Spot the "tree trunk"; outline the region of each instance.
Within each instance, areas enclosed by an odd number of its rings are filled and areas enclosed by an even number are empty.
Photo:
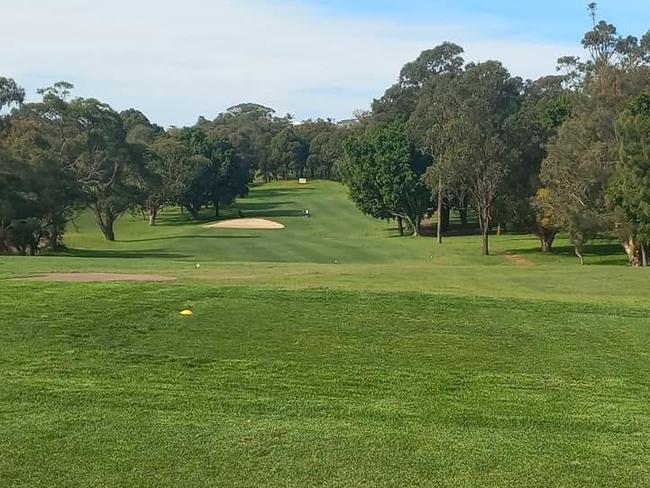
[[[459,213],[461,224],[465,229],[468,225],[468,212],[466,208],[464,209],[459,209]]]
[[[157,208],[153,208],[150,210],[149,219],[149,225],[152,226],[156,226],[157,222],[157,216],[158,210]]]
[[[108,241],[113,242],[115,241],[115,235],[113,226],[113,222],[109,222],[111,223],[106,223],[100,224],[100,228],[104,236]]]
[[[448,232],[450,228],[451,218],[451,209],[448,205],[443,205],[442,214],[442,229],[443,235]]]
[[[414,221],[413,224],[413,237],[420,237],[421,235],[421,220],[422,220],[421,216],[416,216]]]
[[[648,261],[648,257],[646,245],[645,243],[642,243],[641,246],[642,264],[640,264],[644,267],[648,267],[649,263]]]
[[[114,226],[115,218],[110,211],[103,214],[100,210],[96,209],[96,215],[98,224],[102,233],[107,241],[112,242],[116,241],[115,240]]]
[[[214,201],[215,217],[218,219],[220,216],[220,204],[218,200],[216,201]]]
[[[196,205],[190,202],[190,203],[185,204],[184,207],[189,213],[192,220],[198,220],[200,215],[199,214],[201,207],[200,205]]]
[[[403,218],[401,217],[397,217],[398,231],[399,229],[400,236],[404,237],[405,233]]]
[[[541,251],[544,253],[551,253],[553,244],[556,236],[556,232],[552,230],[546,229],[539,229],[539,236],[541,247]]]
[[[0,254],[9,254],[10,249],[9,248],[8,240],[9,236],[9,224],[5,224],[4,222],[0,224]]]
[[[438,195],[437,218],[437,240],[439,244],[443,244],[443,217],[442,213],[443,209],[443,184],[442,175],[439,175],[438,184]]]
[[[57,229],[53,228],[49,233],[47,237],[48,246],[49,250],[53,251],[57,251],[59,249],[60,243],[60,237],[59,233]]]
[[[419,237],[421,234],[421,218],[420,216],[416,216],[413,218],[409,216],[406,216],[407,223],[409,224],[409,228],[411,229],[412,233],[411,235],[414,237]]]
[[[642,263],[639,246],[636,241],[635,236],[629,236],[627,240],[622,243],[629,260],[630,265],[634,267],[641,267]]]
[[[485,223],[483,224],[482,233],[482,252],[484,256],[490,256],[489,239],[490,227],[489,223]]]

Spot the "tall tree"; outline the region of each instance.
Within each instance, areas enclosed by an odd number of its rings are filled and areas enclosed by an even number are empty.
[[[626,249],[632,266],[648,265],[647,246],[650,241],[650,92],[632,99],[618,119],[616,126],[619,143],[620,157],[611,191],[615,205],[625,215],[625,221],[631,228],[624,233],[627,238]]]
[[[484,63],[468,65],[463,75],[451,79],[451,94],[448,103],[454,105],[455,116],[448,125],[446,132],[451,137],[446,156],[450,164],[450,172],[461,175],[472,197],[479,219],[481,229],[483,254],[490,254],[489,237],[493,222],[497,198],[504,193],[504,185],[517,149],[513,145],[509,121],[519,108],[522,86],[520,78],[511,78],[507,70],[497,61],[488,61]]]
[[[584,263],[584,246],[589,240],[601,235],[618,235],[632,263],[636,254],[630,245],[634,240],[633,232],[634,226],[620,220],[623,214],[612,211],[611,185],[616,183],[615,175],[619,157],[619,143],[616,136],[615,123],[629,98],[640,95],[650,85],[650,78],[645,45],[648,34],[640,41],[633,37],[621,37],[614,26],[605,22],[595,22],[594,28],[585,35],[582,44],[590,54],[590,59],[584,63],[575,58],[562,58],[563,66],[576,75],[572,87],[575,91],[572,115],[563,123],[548,149],[548,156],[542,165],[541,176],[542,182],[549,191],[548,203],[552,205],[564,228],[574,243],[577,257]]]
[[[421,221],[430,203],[430,193],[423,180],[423,176],[430,162],[428,158],[417,152],[410,140],[404,123],[395,122],[385,126],[370,126],[356,132],[345,142],[345,161],[344,180],[349,188],[351,198],[361,211],[376,218],[396,218],[407,222],[412,230],[414,236],[420,236]]]
[[[271,142],[271,158],[274,162],[279,167],[279,171],[285,180],[289,175],[293,175],[297,177],[301,177],[305,176],[305,170],[309,153],[309,146],[307,141],[297,129],[292,126],[288,126],[276,135]]]
[[[114,223],[121,215],[133,208],[141,201],[143,196],[137,181],[142,173],[141,150],[126,141],[127,133],[121,116],[109,106],[95,99],[78,98],[70,101],[67,114],[74,125],[75,130],[73,138],[66,142],[74,156],[71,164],[94,212],[101,231],[107,240],[115,241]]]
[[[149,225],[156,225],[159,212],[164,206],[181,204],[184,193],[192,185],[193,181],[201,171],[205,161],[202,157],[194,154],[181,138],[180,130],[173,130],[156,138],[148,147],[148,152],[145,163],[146,168],[144,181],[145,199],[145,209],[149,216]]]
[[[190,213],[193,218],[198,218],[200,209],[207,204],[213,204],[217,218],[218,217],[221,204],[231,204],[236,197],[248,195],[250,176],[240,161],[236,148],[228,141],[222,137],[207,134],[202,129],[192,128],[182,131],[182,139],[190,150],[199,167],[191,182],[184,190],[181,195],[180,202]]]
[[[409,87],[414,87],[419,90],[418,102],[410,117],[409,126],[419,144],[434,160],[435,164],[431,169],[429,180],[436,195],[437,205],[437,239],[440,244],[443,240],[443,210],[445,194],[450,195],[451,186],[457,178],[450,172],[448,153],[455,142],[449,131],[454,120],[457,116],[456,110],[459,104],[450,103],[448,97],[453,96],[452,83],[454,78],[462,74],[464,62],[462,56],[464,49],[452,43],[445,43],[431,50],[424,51],[416,61],[407,64],[402,70],[400,77],[400,83]],[[463,183],[456,182],[460,187]]]

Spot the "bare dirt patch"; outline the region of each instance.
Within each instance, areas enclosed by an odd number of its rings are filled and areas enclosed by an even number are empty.
[[[286,228],[283,224],[266,219],[254,218],[243,218],[241,219],[236,219],[223,221],[203,226],[204,228],[211,229],[219,228],[226,229],[237,229],[260,230],[278,230]]]
[[[534,266],[534,263],[525,257],[515,253],[509,252],[505,252],[501,254],[507,261],[517,266]]]
[[[49,273],[23,279],[23,280],[36,281],[61,282],[116,282],[120,281],[129,282],[163,282],[174,281],[175,277],[147,274],[129,274],[107,273]]]

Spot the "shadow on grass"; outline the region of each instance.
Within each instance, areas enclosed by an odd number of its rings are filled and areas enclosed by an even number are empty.
[[[259,188],[259,187],[254,190],[248,197],[257,199],[262,198],[274,199],[281,196],[292,195],[298,193],[303,193],[306,191],[315,191],[315,188],[307,187],[283,188]],[[243,199],[239,202],[247,200]]]
[[[226,235],[203,235],[199,236],[192,235],[188,236],[176,236],[153,238],[136,239],[128,240],[119,240],[116,242],[127,243],[136,243],[151,242],[166,241],[182,239],[190,239],[194,240],[199,239],[218,240],[222,240],[224,239],[228,240],[247,239],[259,239],[261,236],[256,236]]]
[[[214,212],[210,210],[210,213],[201,213],[197,219],[193,219],[187,214],[181,213],[171,216],[162,216],[158,218],[157,226],[160,227],[183,226],[194,224],[199,224],[213,222],[215,221]]]
[[[304,209],[293,209],[277,208],[287,205],[295,204],[295,202],[277,202],[272,204],[264,203],[254,203],[242,202],[240,201],[237,206],[239,210],[243,213],[244,217],[250,218],[279,217],[296,217],[304,215]]]
[[[620,245],[615,243],[603,243],[586,247],[585,258],[586,264],[597,265],[618,265],[625,264],[627,260],[626,256]],[[549,256],[556,256],[577,259],[573,246],[555,246]],[[522,255],[542,255],[540,249],[536,247],[535,248],[509,249],[510,252]],[[598,258],[595,260],[590,261],[590,258]]]
[[[198,218],[194,219],[186,212],[169,215],[161,215],[158,219],[157,226],[162,227],[196,225],[240,218],[239,212],[242,212],[244,218],[285,217],[303,216],[304,209],[278,209],[281,207],[296,204],[292,201],[284,201],[268,203],[258,203],[248,202],[245,200],[239,200],[237,204],[222,208],[220,216],[216,217],[214,210],[209,207],[201,211]]]
[[[154,258],[179,259],[192,257],[190,255],[157,251],[146,250],[140,251],[119,251],[97,250],[73,249],[67,249],[55,254],[50,254],[53,256],[75,258],[95,258],[118,259],[131,259]]]

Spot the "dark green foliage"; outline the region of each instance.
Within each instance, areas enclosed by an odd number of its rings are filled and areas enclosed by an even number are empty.
[[[344,180],[349,188],[351,198],[361,211],[376,218],[395,218],[402,219],[410,225],[415,235],[419,235],[421,221],[430,204],[430,194],[423,180],[423,176],[431,160],[418,153],[410,141],[404,124],[396,122],[385,126],[370,126],[358,131],[345,142]]]
[[[299,178],[305,176],[305,172],[308,156],[309,158],[309,145],[307,140],[292,126],[288,126],[278,133],[271,142],[271,159],[276,166],[276,171],[283,179],[287,179],[289,175],[294,175]]]
[[[180,203],[189,211],[193,218],[197,218],[202,205],[213,204],[217,216],[219,216],[220,205],[232,203],[237,196],[247,196],[250,177],[245,166],[241,164],[238,153],[233,145],[224,138],[209,134],[198,128],[192,128],[181,131],[181,138],[193,156],[199,163],[199,169],[193,176],[189,183],[180,194]]]
[[[61,245],[66,224],[83,197],[73,171],[66,163],[56,136],[55,121],[42,116],[42,104],[33,104],[17,109],[8,117],[1,121],[0,146],[0,172],[4,173],[5,187],[5,203],[0,214],[2,233],[0,237],[0,253],[15,251],[21,254],[34,254],[42,249],[57,250]]]
[[[632,254],[631,259],[632,264],[637,265],[648,264],[646,248],[650,241],[650,95],[644,94],[631,100],[619,118],[616,125],[618,139],[620,146],[620,162],[617,168],[614,183],[611,190],[614,203],[625,216],[625,220],[631,228],[627,232],[629,237],[628,245]]]
[[[0,77],[0,110],[13,104],[19,104],[23,102],[25,95],[25,90],[19,87],[13,79],[2,77]]]

